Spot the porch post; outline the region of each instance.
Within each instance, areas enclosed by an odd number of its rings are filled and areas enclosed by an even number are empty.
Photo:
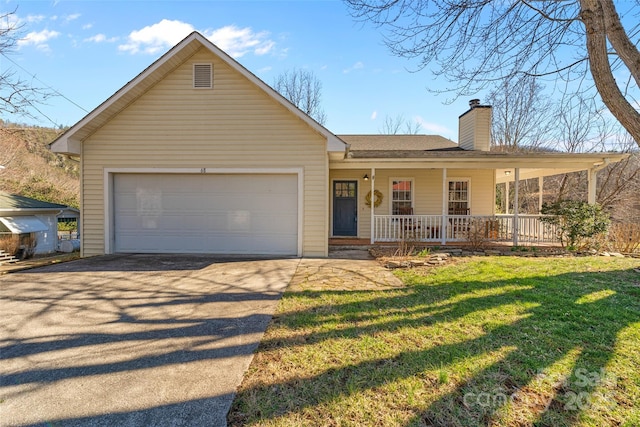
[[[441,231],[441,241],[442,245],[446,244],[447,229],[448,219],[448,196],[447,173],[447,168],[442,168],[442,206]]]
[[[539,207],[539,213],[540,213],[542,208],[543,202],[543,181],[544,177],[542,176],[541,175],[538,179],[539,191],[538,197]]]
[[[519,222],[518,216],[519,212],[519,172],[520,172],[519,168],[515,168],[514,181],[515,179],[514,196],[513,221],[513,242],[514,246],[518,246]]]
[[[597,174],[598,169],[594,168],[590,168],[588,171],[588,203],[592,205],[596,203]]]
[[[506,181],[505,184],[506,185],[505,190],[505,214],[509,214],[509,197],[510,185],[509,181]]]
[[[375,234],[374,236],[375,228],[375,208],[374,203],[376,198],[374,193],[375,189],[375,168],[371,168],[371,173],[370,171],[371,176],[370,181],[371,185],[370,192],[371,190],[370,218],[371,223],[370,226],[370,243],[373,244],[375,243]]]

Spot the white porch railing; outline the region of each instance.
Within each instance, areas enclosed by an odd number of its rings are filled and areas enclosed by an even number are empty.
[[[556,232],[555,226],[542,222],[539,215],[518,215],[518,221],[515,225],[515,215],[476,216],[464,215],[452,215],[443,217],[442,215],[374,215],[374,242],[391,242],[405,240],[440,243],[468,241],[472,232],[476,234],[476,238],[482,238],[488,241],[503,242],[512,242],[525,245],[545,243],[559,243]],[[516,234],[518,239],[513,239]]]

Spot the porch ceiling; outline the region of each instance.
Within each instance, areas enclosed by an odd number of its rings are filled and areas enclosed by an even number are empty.
[[[496,173],[496,182],[501,183],[509,181],[513,182],[515,178],[514,168],[520,168],[520,180],[525,179],[579,171],[602,167],[608,164],[618,162],[629,156],[628,154],[612,153],[527,153],[515,154],[471,151],[465,152],[423,152],[420,157],[400,158],[369,158],[361,157],[356,153],[350,158],[330,161],[330,169],[440,169],[444,168],[453,169],[494,169]],[[510,170],[510,174],[505,173]]]
[[[570,167],[556,168],[520,168],[519,177],[520,175],[520,180],[524,180],[537,178],[582,171],[590,169],[593,166],[586,165],[574,168]],[[496,169],[496,182],[497,184],[515,181],[515,168],[508,168],[504,169]]]

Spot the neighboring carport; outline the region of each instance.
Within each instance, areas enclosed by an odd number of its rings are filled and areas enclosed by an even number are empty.
[[[81,260],[0,276],[0,301],[4,319],[0,326],[0,417],[2,425],[89,425],[93,426],[188,425],[225,426],[225,416],[235,392],[284,290],[295,273],[300,259],[254,259],[224,258],[208,255],[114,255]]]

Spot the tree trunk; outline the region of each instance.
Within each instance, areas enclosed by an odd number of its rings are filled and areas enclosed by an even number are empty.
[[[610,43],[626,66],[635,80],[637,86],[640,87],[640,52],[629,38],[620,21],[620,18],[616,10],[612,0],[599,0],[603,10],[607,37]]]
[[[620,90],[613,75],[607,52],[607,26],[605,22],[605,13],[600,1],[606,2],[609,0],[580,0],[581,9],[580,18],[585,26],[586,38],[586,45],[588,53],[590,69],[594,81],[603,101],[610,111],[640,146],[640,113],[629,103]],[[611,21],[611,25],[620,24],[618,14],[607,16],[607,21]],[[635,78],[639,71],[631,69],[634,65],[632,60],[630,71]],[[622,48],[627,57],[632,57],[626,49]],[[620,39],[616,37],[616,44],[621,45]]]

